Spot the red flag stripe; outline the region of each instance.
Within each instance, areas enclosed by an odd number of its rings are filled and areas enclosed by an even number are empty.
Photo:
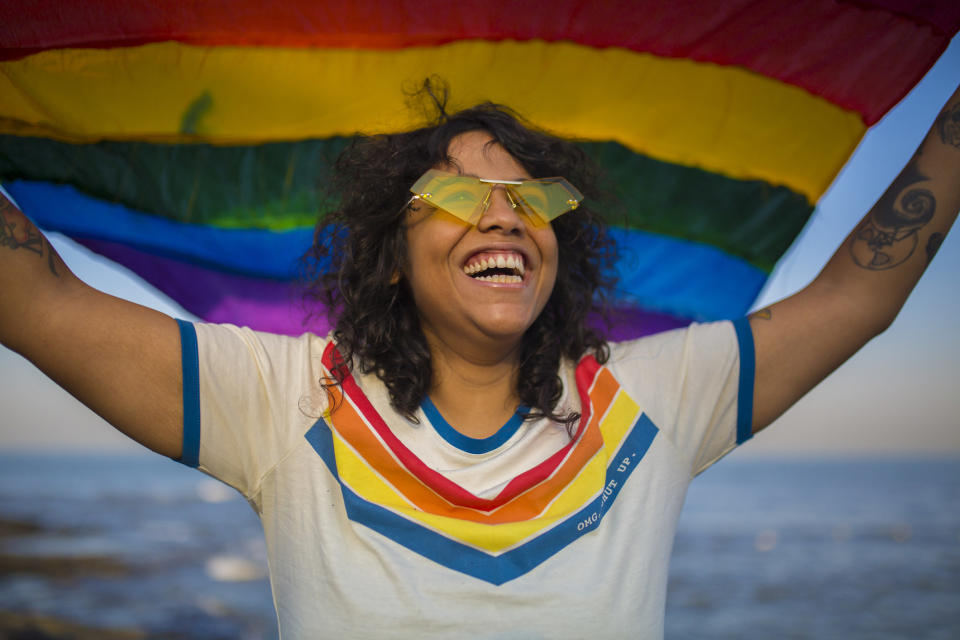
[[[780,0],[709,0],[692,5],[668,0],[589,2],[585,0],[558,0],[548,7],[514,0],[465,0],[452,4],[445,0],[341,1],[320,3],[310,0],[267,3],[256,0],[198,0],[123,2],[116,0],[25,0],[0,4],[0,58],[12,59],[50,48],[131,46],[168,40],[198,45],[389,48],[434,45],[461,39],[569,40],[593,47],[621,47],[640,52],[743,67],[811,91],[844,108],[861,113],[868,125],[876,121],[912,87],[941,53],[960,22],[960,2],[926,3],[920,10],[904,0],[846,3],[823,0],[784,3]]]

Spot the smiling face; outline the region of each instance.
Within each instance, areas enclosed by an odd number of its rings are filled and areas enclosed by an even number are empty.
[[[440,343],[458,349],[476,347],[484,349],[493,344],[512,350],[546,305],[556,280],[558,253],[556,237],[550,225],[536,224],[511,206],[502,185],[496,185],[491,193],[489,205],[474,227],[422,201],[414,201],[406,221],[407,263],[404,271],[414,297],[423,330],[432,346]],[[485,131],[463,133],[452,140],[448,151],[455,165],[437,168],[479,178],[495,180],[519,180],[532,178],[524,168]]]

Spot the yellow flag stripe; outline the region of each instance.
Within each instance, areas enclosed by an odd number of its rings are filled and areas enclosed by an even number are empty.
[[[738,179],[759,179],[788,186],[816,201],[866,130],[858,115],[790,85],[739,68],[658,57],[617,48],[597,49],[567,42],[461,41],[440,46],[390,50],[199,47],[167,42],[128,48],[52,50],[0,64],[0,132],[82,141],[128,138],[155,141],[202,141],[236,144],[402,130],[419,124],[402,93],[434,73],[450,82],[455,108],[490,100],[510,105],[537,124],[562,135],[586,139],[619,141],[633,150],[669,162],[700,167]]]

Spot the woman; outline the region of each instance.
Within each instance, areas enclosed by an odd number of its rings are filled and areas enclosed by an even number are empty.
[[[591,210],[589,172],[567,144],[524,127],[504,110],[486,105],[442,119],[434,127],[363,141],[340,162],[341,208],[315,250],[316,265],[328,265],[314,292],[338,314],[333,336],[286,338],[225,326],[191,325],[93,291],[75,279],[21,213],[4,204],[0,258],[0,338],[123,431],[154,450],[211,473],[244,493],[263,520],[281,633],[287,637],[476,636],[662,636],[667,564],[676,520],[690,478],[771,421],[892,320],[960,208],[960,95],[954,95],[909,165],[814,281],[806,289],[748,319],[696,326],[627,343],[607,345],[584,321],[602,294],[608,245]]]

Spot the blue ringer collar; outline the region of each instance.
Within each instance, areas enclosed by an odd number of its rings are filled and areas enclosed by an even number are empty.
[[[421,405],[423,412],[438,434],[451,445],[467,453],[476,454],[483,454],[495,450],[511,438],[517,431],[522,424],[526,415],[529,411],[529,407],[523,406],[519,407],[513,416],[494,434],[486,438],[476,439],[464,435],[451,426],[443,417],[432,402],[428,395],[423,401]]]

